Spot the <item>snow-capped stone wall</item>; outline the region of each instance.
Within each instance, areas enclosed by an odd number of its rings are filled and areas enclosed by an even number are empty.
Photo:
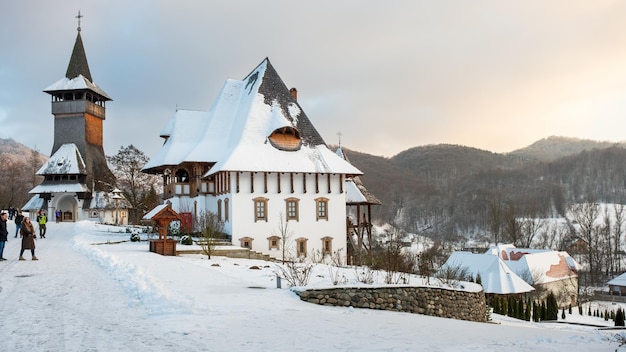
[[[482,322],[487,322],[487,310],[484,291],[474,292],[428,287],[378,287],[376,288],[344,288],[312,289],[296,292],[303,301],[323,305],[339,306],[407,312],[454,319]]]

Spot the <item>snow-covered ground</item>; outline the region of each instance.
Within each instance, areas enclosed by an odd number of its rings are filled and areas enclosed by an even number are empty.
[[[28,261],[18,261],[20,239],[13,238],[14,224],[9,221],[10,238],[5,249],[6,262],[0,262],[0,351],[333,351],[614,351],[619,345],[612,339],[618,331],[602,330],[593,327],[550,323],[540,324],[524,322],[495,315],[493,323],[477,323],[395,312],[321,306],[303,302],[283,282],[282,289],[277,288],[273,264],[261,261],[192,255],[165,257],[149,252],[147,242],[124,242],[130,237],[116,228],[88,222],[49,224],[47,239],[37,239],[37,261],[30,261],[30,253],[24,254]],[[579,316],[576,309],[566,320],[612,326],[602,319]],[[329,278],[328,269],[319,267],[311,277],[318,287]],[[255,264],[261,270],[251,269]]]

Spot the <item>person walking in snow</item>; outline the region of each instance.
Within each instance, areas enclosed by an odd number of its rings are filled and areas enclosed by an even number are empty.
[[[35,255],[35,242],[36,236],[35,232],[34,227],[29,217],[25,217],[20,231],[22,238],[22,244],[19,259],[21,261],[25,260],[23,254],[26,249],[30,249],[32,257],[32,260],[39,260]]]
[[[39,215],[37,219],[39,226],[40,239],[41,238],[45,238],[46,231],[46,227],[47,219],[45,211],[42,211],[40,215]]]
[[[1,214],[0,212],[0,261],[6,261],[6,260],[3,255],[4,248],[6,243],[8,239],[7,222],[7,214],[6,212],[2,212]]]
[[[16,229],[15,234],[15,238],[17,238],[19,232],[24,218],[21,211],[19,210],[18,209],[14,222],[15,220]]]

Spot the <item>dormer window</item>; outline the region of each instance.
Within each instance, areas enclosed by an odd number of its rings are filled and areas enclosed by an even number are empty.
[[[300,132],[292,126],[287,126],[274,130],[268,138],[271,145],[278,149],[286,151],[296,151],[300,149],[302,143],[301,138]]]

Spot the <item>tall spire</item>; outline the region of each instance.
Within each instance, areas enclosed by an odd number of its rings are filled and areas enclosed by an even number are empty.
[[[82,40],[80,33],[81,29],[80,24],[80,20],[83,16],[81,15],[79,10],[77,17],[78,21],[78,26],[77,30],[78,32],[75,44],[72,53],[70,61],[66,73],[66,77],[71,80],[81,74],[91,82],[93,83],[88,64]]]

